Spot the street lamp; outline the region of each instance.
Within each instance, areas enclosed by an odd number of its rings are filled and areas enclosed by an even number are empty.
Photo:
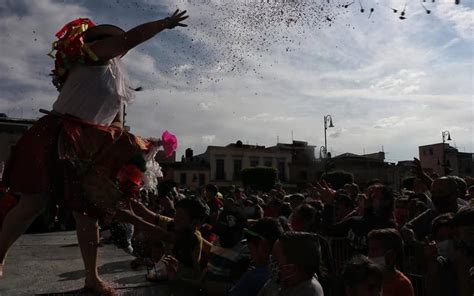
[[[442,131],[442,139],[443,145],[447,139],[448,142],[449,141],[451,141],[450,132],[446,130],[447,131]]]
[[[320,148],[319,157],[322,158],[326,158],[326,152],[327,154],[326,148],[325,146],[321,146]]]
[[[442,138],[443,146],[442,144],[443,154],[443,161],[442,159],[443,167],[443,171],[444,175],[447,175],[449,171],[448,169],[448,165],[446,161],[446,156],[445,145],[444,145],[446,141],[451,141],[450,132],[446,130],[444,131],[442,131]]]
[[[325,139],[324,152],[324,157],[328,156],[327,155],[327,129],[330,128],[334,127],[331,115],[328,115],[324,116],[324,135]]]

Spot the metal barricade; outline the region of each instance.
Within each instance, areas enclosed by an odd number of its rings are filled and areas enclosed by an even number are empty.
[[[414,290],[415,296],[426,296],[426,280],[424,275],[408,273],[404,273],[406,277],[408,277],[410,280],[412,284]]]
[[[347,238],[338,238],[330,237],[332,238],[327,238],[328,241],[331,248],[331,249],[336,271],[341,272],[344,266],[351,258],[353,254],[353,252],[352,247],[351,247]]]

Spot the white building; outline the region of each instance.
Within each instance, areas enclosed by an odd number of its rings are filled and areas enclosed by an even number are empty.
[[[276,147],[270,147],[251,145],[245,145],[240,141],[223,147],[217,146],[209,146],[204,154],[195,157],[201,159],[209,163],[210,169],[209,182],[219,186],[240,185],[240,174],[243,169],[251,167],[272,167],[278,170],[278,179],[282,182],[288,182],[290,177],[289,166],[292,160],[291,151],[279,149]]]

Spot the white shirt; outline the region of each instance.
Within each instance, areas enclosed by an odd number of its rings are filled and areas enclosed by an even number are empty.
[[[116,115],[121,109],[123,105],[131,101],[133,94],[129,86],[126,74],[123,70],[119,58],[111,59],[106,65],[93,66],[79,65],[70,70],[69,76],[64,84],[56,101],[53,105],[53,110],[62,114],[68,114],[74,116],[91,123],[107,126],[111,124]]]

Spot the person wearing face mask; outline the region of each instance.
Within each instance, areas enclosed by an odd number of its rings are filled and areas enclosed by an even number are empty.
[[[335,284],[336,269],[330,246],[328,240],[318,234],[318,229],[320,229],[321,220],[321,211],[316,210],[316,208],[307,203],[305,203],[298,206],[294,211],[293,218],[290,225],[292,230],[295,231],[308,232],[315,233],[318,238],[320,246],[321,254],[320,270],[321,272],[319,280],[322,284],[324,288],[331,286]]]
[[[456,282],[460,296],[470,296],[474,295],[474,207],[464,207],[453,217],[454,237],[455,258],[454,262],[455,272],[457,281]]]
[[[227,293],[245,271],[247,270],[249,261],[249,250],[242,233],[247,226],[247,220],[240,208],[235,207],[230,209],[226,208],[220,213],[217,221],[213,226],[213,230],[218,237],[211,248],[208,260],[207,269],[206,273],[203,278],[202,287],[206,295],[222,295]]]
[[[383,296],[414,296],[414,290],[410,280],[401,272],[396,267],[398,261],[402,258],[403,250],[403,242],[399,232],[395,229],[388,228],[384,229],[373,230],[368,234],[369,244],[369,250],[368,257],[382,268],[384,273],[383,290]]]
[[[429,209],[424,212],[407,223],[402,227],[401,231],[404,241],[412,245],[425,240],[426,236],[430,233],[433,219],[437,217],[438,215],[451,212],[456,213],[459,208],[458,204],[459,188],[454,178],[442,177],[433,181],[431,188],[432,199],[435,209]]]
[[[256,222],[256,223],[253,227],[244,230],[250,252],[252,266],[246,271],[235,285],[231,289],[228,294],[230,296],[238,296],[242,295],[251,296],[256,296],[270,276],[269,259],[275,241],[283,234],[283,230],[278,220],[271,218],[264,218]]]
[[[454,241],[453,213],[447,213],[439,216],[434,219],[432,225],[432,231],[429,237],[433,240],[424,249],[427,268],[426,273],[426,291],[428,295],[437,296],[453,294],[454,295],[458,294],[454,265],[455,256]]]
[[[302,232],[286,232],[275,242],[270,260],[271,277],[265,284],[258,296],[291,296],[295,295],[302,296],[323,296],[324,294],[322,287],[318,280],[318,275],[320,267],[320,247],[318,237],[314,234]]]
[[[348,240],[354,254],[367,254],[368,245],[367,244],[367,235],[372,229],[395,228],[396,225],[393,219],[394,196],[392,190],[386,186],[382,185],[373,185],[367,189],[367,197],[364,201],[364,210],[362,216],[355,216],[347,218],[335,224],[329,219],[323,222],[325,227],[325,231],[328,236],[337,237],[347,237]],[[325,205],[324,212],[334,213],[334,207],[335,199],[325,199]],[[323,213],[326,218],[331,216]]]

